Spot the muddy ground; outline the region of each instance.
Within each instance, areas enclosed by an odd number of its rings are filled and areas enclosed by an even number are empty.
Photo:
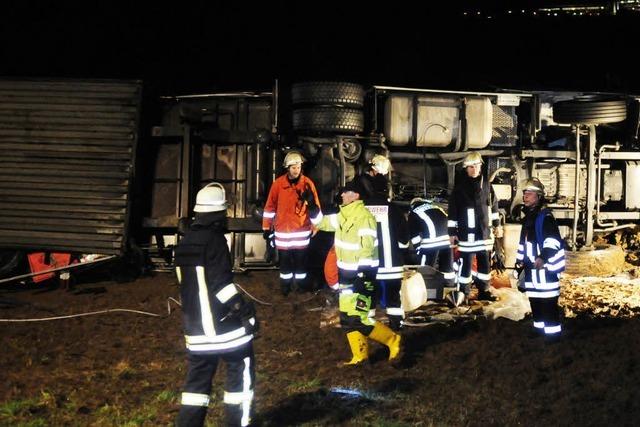
[[[256,391],[257,424],[269,426],[314,425],[428,426],[433,425],[638,425],[640,417],[640,320],[579,317],[565,320],[563,342],[548,346],[539,338],[529,338],[530,320],[483,319],[403,329],[406,352],[400,367],[389,366],[385,349],[372,344],[370,363],[358,367],[336,368],[349,355],[346,339],[338,327],[319,327],[325,298],[323,294],[292,294],[285,298],[277,292],[277,272],[263,271],[236,275],[236,281],[257,298],[274,305],[257,305],[262,334],[255,342],[258,373]],[[74,291],[19,285],[0,287],[0,317],[4,319],[44,318],[113,309],[131,309],[162,315],[158,317],[129,312],[112,312],[73,318],[36,322],[0,323],[0,371],[0,425],[171,425],[179,409],[179,394],[186,367],[179,306],[169,300],[179,294],[174,278],[167,273],[123,284],[108,282],[78,283]],[[207,423],[216,425],[222,414],[221,396],[223,372],[218,372]]]

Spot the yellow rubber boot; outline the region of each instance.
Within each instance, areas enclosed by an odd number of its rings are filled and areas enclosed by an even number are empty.
[[[356,330],[351,332],[347,333],[347,338],[352,352],[353,358],[349,361],[344,363],[344,365],[355,365],[360,363],[368,359],[368,345],[366,336]]]
[[[387,326],[380,322],[376,322],[372,331],[368,337],[382,344],[386,345],[389,349],[389,360],[394,360],[399,357],[401,349],[401,335],[394,332]]]

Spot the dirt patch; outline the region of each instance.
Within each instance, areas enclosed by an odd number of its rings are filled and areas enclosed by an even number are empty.
[[[346,340],[340,328],[320,326],[326,295],[293,294],[284,299],[277,290],[277,272],[264,271],[235,276],[238,283],[257,298],[274,305],[257,305],[262,335],[255,342],[257,365],[256,407],[260,426],[303,425],[556,425],[560,424],[605,425],[613,420],[620,425],[635,425],[640,414],[640,373],[636,345],[640,340],[640,321],[636,318],[616,319],[581,316],[564,320],[565,339],[556,345],[546,345],[540,338],[529,338],[530,320],[515,322],[504,319],[492,320],[464,318],[457,322],[404,329],[405,357],[399,368],[388,365],[386,349],[372,344],[370,363],[358,367],[340,368],[335,367],[349,356]],[[116,312],[42,322],[0,323],[1,344],[0,426],[39,422],[43,425],[171,425],[179,409],[179,394],[186,370],[180,311],[168,298],[178,298],[178,289],[171,275],[157,275],[126,284],[106,282],[78,285],[74,292],[13,287],[0,289],[0,317],[15,319],[50,317],[121,308],[160,314],[160,318],[129,312]],[[222,415],[222,371],[216,378],[209,418],[212,423]]]

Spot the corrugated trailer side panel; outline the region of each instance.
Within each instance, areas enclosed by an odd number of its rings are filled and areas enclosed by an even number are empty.
[[[0,80],[0,248],[89,253],[122,254],[127,240],[131,184],[133,180],[142,86],[140,81],[72,80]]]

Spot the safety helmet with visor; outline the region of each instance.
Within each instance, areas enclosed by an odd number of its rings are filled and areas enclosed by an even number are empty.
[[[526,180],[523,187],[523,192],[527,191],[531,191],[537,193],[540,197],[544,196],[544,186],[538,178],[534,177],[533,177]]]
[[[196,204],[194,208],[194,212],[200,213],[215,212],[227,210],[226,193],[224,188],[220,183],[212,182],[204,187],[197,193],[196,200]]]
[[[370,162],[371,168],[381,175],[388,175],[391,165],[389,160],[386,156],[378,154],[373,157]]]
[[[477,152],[471,152],[464,157],[463,162],[463,167],[474,166],[472,165],[484,164],[481,154]]]
[[[291,151],[286,154],[286,155],[283,161],[283,167],[286,168],[293,165],[299,164],[301,165],[305,160],[304,158],[299,152],[295,151]]]

